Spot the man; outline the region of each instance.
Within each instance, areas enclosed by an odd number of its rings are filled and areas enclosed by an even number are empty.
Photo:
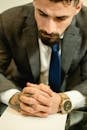
[[[87,17],[87,8],[83,6],[82,0],[33,0],[33,5],[31,2],[30,4],[14,8],[4,12],[0,16],[0,75],[0,92],[1,90],[0,97],[2,102],[11,106],[18,109],[21,113],[25,115],[34,116],[45,117],[51,114],[57,113],[68,113],[76,109],[82,109],[86,108],[87,84],[87,33],[86,29],[87,27],[86,23]],[[59,50],[61,59],[61,82],[59,86],[58,91],[53,89],[49,82],[49,72],[51,56],[51,52],[52,52],[51,48],[56,42],[59,46]]]

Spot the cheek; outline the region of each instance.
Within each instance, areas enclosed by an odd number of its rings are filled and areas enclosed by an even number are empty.
[[[57,32],[61,35],[65,30],[67,28],[66,23],[62,22],[63,23],[58,23],[56,27],[57,28],[56,31]]]
[[[38,28],[39,29],[43,27],[44,23],[44,21],[38,16],[36,17],[35,17]]]
[[[72,20],[66,20],[68,21],[61,22],[57,24],[57,27],[59,34],[65,33],[64,32],[68,27],[71,23]]]

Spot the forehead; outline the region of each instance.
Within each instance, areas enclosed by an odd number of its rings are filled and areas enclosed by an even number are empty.
[[[55,16],[59,15],[57,16],[66,15],[68,13],[69,14],[73,13],[75,11],[75,7],[74,7],[72,2],[71,5],[65,5],[61,2],[55,2],[57,3],[47,0],[34,0],[34,5],[36,9],[39,9],[45,13],[51,15],[49,14],[53,15],[57,15]]]

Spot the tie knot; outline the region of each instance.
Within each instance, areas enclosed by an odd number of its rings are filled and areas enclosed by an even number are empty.
[[[59,50],[59,46],[60,45],[56,44],[52,46],[52,50],[53,52],[57,52]]]

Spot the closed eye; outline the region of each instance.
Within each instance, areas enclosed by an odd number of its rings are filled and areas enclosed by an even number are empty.
[[[38,11],[41,16],[48,17],[48,15],[44,13],[44,12],[39,9],[38,10]]]
[[[56,17],[56,20],[60,21],[64,21],[64,20],[68,19],[68,16],[63,16],[59,17]]]

